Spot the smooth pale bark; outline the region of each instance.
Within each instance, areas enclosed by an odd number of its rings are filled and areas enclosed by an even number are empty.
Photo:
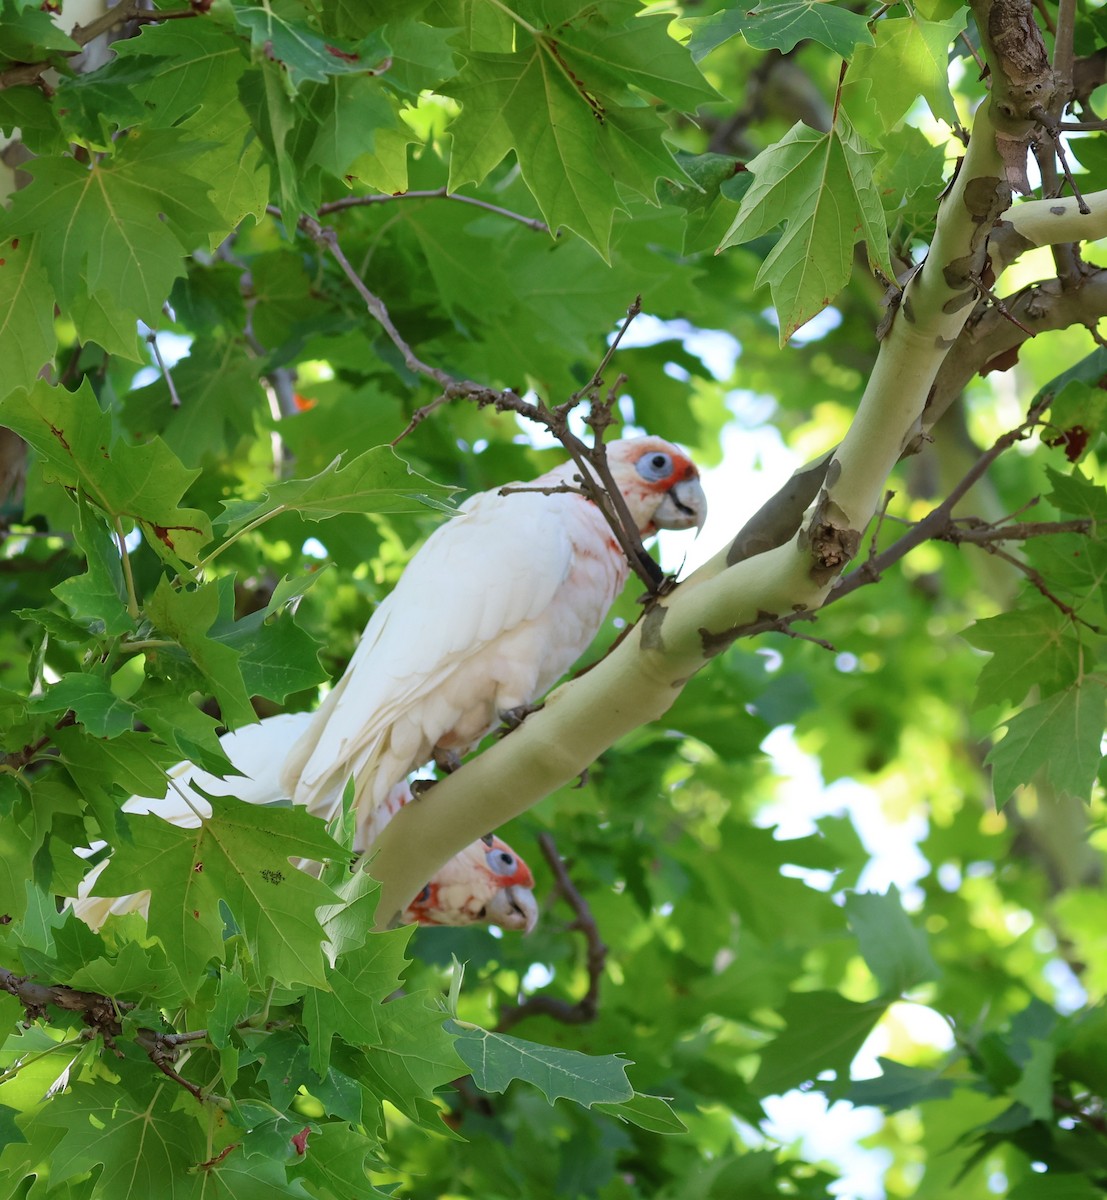
[[[925,422],[925,409],[939,368],[975,306],[979,293],[972,280],[987,266],[987,237],[1001,217],[1015,227],[1022,245],[1097,236],[1107,228],[1107,192],[1088,197],[1094,214],[1081,217],[1072,201],[1034,201],[1006,214],[1011,197],[986,109],[981,108],[962,167],[940,206],[936,235],[925,263],[906,285],[898,313],[883,343],[854,422],[824,470],[810,474],[808,487],[793,487],[786,503],[807,511],[771,528],[760,545],[751,545],[747,528],[688,579],[652,607],[622,644],[585,675],[554,690],[541,711],[400,812],[381,836],[369,869],[383,886],[378,919],[387,926],[448,857],[575,778],[620,737],[663,716],[692,674],[765,615],[817,609],[854,553],[884,493],[889,473]]]

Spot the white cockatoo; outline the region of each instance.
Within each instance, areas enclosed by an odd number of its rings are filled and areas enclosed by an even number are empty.
[[[538,909],[533,893],[534,879],[527,864],[503,841],[494,837],[477,841],[447,862],[403,913],[401,923],[460,926],[480,922],[529,931],[537,921]],[[212,807],[193,785],[214,796],[233,796],[245,802],[260,805],[279,803],[283,798],[278,774],[284,753],[311,719],[310,712],[272,716],[219,738],[226,755],[242,775],[220,778],[185,761],[170,769],[168,790],[162,798],[131,797],[123,806],[126,812],[155,814],[180,827],[198,827]],[[147,913],[151,893],[144,891],[121,897],[100,897],[95,894],[96,880],[107,864],[107,858],[85,875],[71,904],[76,915],[97,931],[110,915],[136,911]],[[365,853],[394,814],[413,797],[405,779],[393,787],[371,821],[358,828],[353,851]],[[316,870],[316,864],[300,860],[297,865]]]
[[[358,824],[368,823],[398,781],[433,757],[441,764],[455,762],[498,724],[502,715],[529,706],[572,666],[594,637],[627,578],[628,563],[599,507],[571,489],[580,469],[570,461],[530,482],[476,494],[428,538],[368,623],[350,663],[286,759],[282,774],[285,793],[329,821],[339,809],[346,783],[353,776]],[[612,442],[606,449],[612,476],[642,537],[663,529],[702,528],[707,506],[696,467],[677,446],[649,436]]]

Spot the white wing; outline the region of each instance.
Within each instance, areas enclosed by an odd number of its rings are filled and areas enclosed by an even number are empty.
[[[573,567],[573,528],[589,505],[572,495],[515,494],[504,497],[488,491],[472,498],[459,515],[435,531],[408,566],[396,587],[375,612],[346,671],[318,711],[314,722],[288,757],[283,777],[286,788],[318,815],[330,818],[350,773],[372,772],[386,754],[389,761],[371,787],[378,800],[397,780],[429,757],[429,751],[458,719],[457,706],[436,693],[448,676],[463,670],[506,633],[541,615],[550,606]],[[487,703],[496,681],[483,676],[466,681],[477,708]]]
[[[234,796],[250,804],[267,804],[281,800],[280,767],[288,747],[306,728],[313,716],[309,712],[277,715],[222,736],[219,740],[229,760],[244,774],[223,778],[202,770],[188,760],[169,769],[167,791],[160,797],[131,796],[122,806],[125,811],[139,814],[152,813],[179,827],[196,827],[211,813],[210,805],[192,785],[197,784],[209,795]],[[150,892],[144,891],[122,897],[99,897],[94,894],[96,880],[108,863],[105,859],[83,878],[78,888],[78,897],[72,901],[73,911],[96,931],[110,914],[147,910]],[[90,848],[89,854],[104,847],[102,842]]]

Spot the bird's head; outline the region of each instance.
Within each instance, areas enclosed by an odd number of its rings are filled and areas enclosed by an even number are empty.
[[[534,878],[527,864],[501,838],[491,835],[488,839],[478,840],[448,862],[408,907],[405,917],[420,924],[457,926],[476,923],[495,924],[505,929],[530,931],[538,919],[538,905],[533,893]]]
[[[698,469],[680,448],[658,437],[646,436],[612,442],[607,446],[607,457],[612,475],[643,537],[661,529],[701,529],[706,518],[707,501],[700,482]]]

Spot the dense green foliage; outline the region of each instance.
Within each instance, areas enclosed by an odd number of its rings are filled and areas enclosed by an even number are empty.
[[[945,0],[859,12],[835,3],[687,4],[682,14],[627,0],[228,0],[151,10],[127,3],[111,51],[75,64],[80,46],[28,0],[0,4],[0,130],[10,136],[0,223],[0,422],[29,443],[0,442],[0,750],[0,966],[17,976],[114,998],[90,1029],[57,1002],[35,1010],[0,990],[0,1197],[351,1197],[396,1184],[402,1197],[826,1197],[837,1172],[765,1125],[767,1100],[799,1088],[884,1114],[874,1137],[887,1196],[1089,1198],[1107,1191],[1107,959],[1101,759],[1105,609],[1102,352],[1087,331],[1104,309],[1099,269],[1029,252],[1000,289],[1013,305],[1031,282],[1065,274],[1072,313],[986,353],[958,342],[968,384],[917,455],[901,464],[871,546],[884,550],[937,504],[1046,388],[1051,425],[1000,454],[956,510],[981,522],[1085,520],[1082,530],[976,545],[922,544],[807,625],[738,642],[691,679],[662,723],[639,730],[505,831],[536,871],[545,914],[527,939],[476,929],[373,932],[374,890],[314,817],[224,800],[199,832],[119,811],[129,794],[162,795],[166,769],[183,758],[220,772],[218,733],[269,713],[312,708],[416,546],[462,493],[535,475],[561,454],[515,414],[455,397],[389,447],[446,378],[563,401],[589,381],[612,330],[639,293],[654,340],[618,349],[618,421],[682,442],[709,469],[714,551],[771,490],[727,464],[744,435],[769,452],[774,427],[800,463],[833,447],[844,434],[877,354],[884,284],[930,244],[942,189],[983,92],[972,15]],[[128,914],[94,934],[66,910],[97,839],[113,845],[112,894],[154,888],[149,920]],[[853,805],[800,795],[761,746],[791,746],[787,730],[823,776],[867,785]],[[1063,0],[1088,98],[1102,71],[1103,10]],[[1071,143],[1097,222],[1107,158],[1091,134]],[[551,832],[587,913],[571,911],[536,843]],[[535,991],[573,1004],[597,985],[599,998],[570,1023],[524,1006]],[[892,862],[872,838],[919,830],[917,870]],[[633,581],[589,657],[640,611]],[[773,834],[790,805],[816,814],[803,836]],[[295,856],[335,860],[318,881],[289,868]],[[850,1078],[865,1043],[880,1052],[879,1074]],[[737,340],[741,357],[719,377],[710,350]],[[818,332],[780,344],[832,301]]]

